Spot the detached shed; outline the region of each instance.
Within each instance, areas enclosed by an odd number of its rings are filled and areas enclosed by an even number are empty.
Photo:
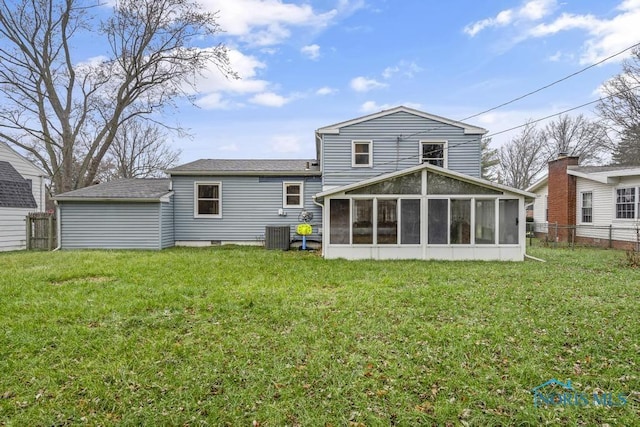
[[[58,206],[60,229],[60,248],[65,249],[88,249],[92,248],[111,249],[162,249],[175,244],[174,233],[173,193],[169,179],[122,179],[60,194],[54,198]]]

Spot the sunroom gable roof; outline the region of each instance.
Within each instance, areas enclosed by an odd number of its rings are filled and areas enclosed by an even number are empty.
[[[321,198],[353,190],[381,182],[397,177],[420,171],[425,169],[445,176],[477,185],[493,189],[512,193],[523,196],[527,199],[534,199],[536,196],[532,193],[507,186],[482,179],[473,177],[448,169],[442,168],[428,163],[424,163],[405,169],[385,174],[354,183],[330,189],[316,194],[316,198]]]

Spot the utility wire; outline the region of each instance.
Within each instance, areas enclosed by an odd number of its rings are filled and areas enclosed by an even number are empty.
[[[578,75],[586,71],[612,59],[636,47],[640,46],[640,42],[638,42],[618,52],[613,54],[575,72],[546,85],[522,95],[480,112],[456,121],[454,121],[460,123],[498,109],[516,102],[532,95],[538,93],[555,85]],[[431,129],[411,134],[405,137],[406,138],[430,132],[440,128],[438,127]]]
[[[536,119],[528,121],[522,124],[506,129],[485,135],[484,136],[457,143],[451,143],[448,147],[457,147],[468,144],[480,142],[483,138],[488,138],[527,126],[528,124],[537,123],[584,107],[616,96],[628,92],[638,89],[640,89],[640,85],[639,85],[625,89],[601,98],[569,108],[559,112]],[[409,160],[422,157],[422,156],[435,153],[440,150],[432,150],[427,152],[401,158],[390,161],[379,163],[375,166],[384,166],[397,163],[405,160]],[[349,172],[353,169],[345,169],[343,170],[334,171],[333,173]],[[389,170],[376,175],[377,176],[389,173]]]

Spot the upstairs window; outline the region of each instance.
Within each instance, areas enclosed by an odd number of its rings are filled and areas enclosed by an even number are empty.
[[[202,183],[195,182],[195,217],[208,217],[217,218],[221,217],[221,182],[212,183],[206,182]]]
[[[582,215],[581,215],[583,223],[592,223],[592,192],[583,192],[582,195]]]
[[[303,182],[283,182],[283,207],[288,208],[303,208]]]
[[[616,203],[615,207],[616,211],[616,219],[635,219],[635,211],[636,189],[632,187],[633,188],[622,188],[616,190]]]
[[[353,141],[352,146],[352,167],[372,167],[372,141]]]
[[[421,141],[420,145],[421,163],[429,163],[436,166],[443,167],[447,167],[446,154],[447,149],[447,145],[446,141]]]

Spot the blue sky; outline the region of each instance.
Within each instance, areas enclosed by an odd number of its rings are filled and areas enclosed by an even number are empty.
[[[166,120],[187,127],[194,137],[189,139],[174,138],[173,145],[183,150],[182,163],[202,158],[314,158],[314,129],[402,104],[434,114],[458,120],[487,109],[549,83],[640,41],[640,0],[576,0],[563,2],[554,0],[433,1],[421,0],[202,0],[203,8],[219,12],[219,22],[226,31],[214,40],[229,46],[232,65],[243,79],[229,82],[212,69],[200,80],[196,96],[198,108],[185,104],[167,114]],[[620,62],[626,54],[519,102],[467,121],[495,132],[596,99],[599,87],[604,81],[620,71]],[[494,137],[493,146],[501,146],[514,132]],[[592,116],[593,106],[578,111]]]

